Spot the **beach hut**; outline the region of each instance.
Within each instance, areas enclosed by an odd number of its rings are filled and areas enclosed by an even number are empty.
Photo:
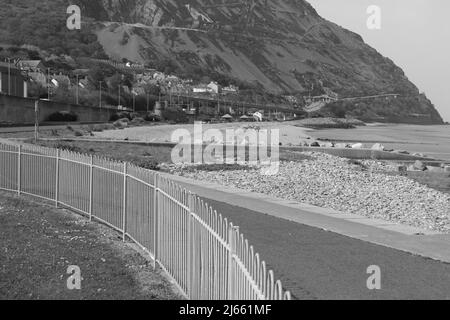
[[[241,121],[248,122],[250,119],[251,118],[246,115],[244,115],[240,117]]]
[[[225,115],[220,118],[224,121],[232,122],[234,120],[232,116],[228,114]]]

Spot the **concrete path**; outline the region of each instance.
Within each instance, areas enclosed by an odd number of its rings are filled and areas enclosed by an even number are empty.
[[[221,213],[237,224],[287,288],[299,299],[450,299],[450,236],[398,225],[379,220],[373,220],[353,215],[345,215],[331,210],[275,199],[263,195],[225,188],[217,185],[170,176],[202,197]],[[372,265],[380,266],[382,274],[382,289],[374,291],[368,290],[366,283],[368,277],[367,268]]]

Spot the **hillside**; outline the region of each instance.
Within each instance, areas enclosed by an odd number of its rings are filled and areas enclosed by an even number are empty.
[[[350,97],[386,93],[400,94],[399,98],[386,103],[384,99],[361,104],[360,108],[365,108],[362,113],[369,120],[426,123],[441,123],[442,119],[429,100],[420,94],[416,86],[407,79],[403,71],[391,61],[366,44],[360,36],[320,17],[311,5],[301,0],[239,0],[233,1],[211,0],[78,0],[73,2],[82,6],[83,20],[83,30],[72,33],[61,29],[65,44],[52,42],[52,36],[46,37],[44,42],[36,41],[35,45],[44,45],[51,51],[58,47],[58,52],[72,55],[102,55],[99,44],[107,55],[118,60],[125,58],[189,77],[200,79],[203,75],[222,74],[230,78],[251,83],[274,93],[320,94],[331,91],[343,97]],[[63,22],[68,1],[58,0],[47,0],[38,3],[46,3],[50,10],[40,9],[45,25]],[[9,32],[14,34],[13,41],[31,42],[40,36],[34,28],[8,26]],[[7,6],[1,17],[12,17],[5,11],[22,12],[28,6],[36,6],[32,0],[0,1]],[[337,106],[349,115],[359,115],[354,104]],[[81,48],[74,47],[70,40],[71,34],[78,38]],[[4,31],[0,32],[0,44],[7,35]],[[92,41],[91,34],[96,34],[98,40]],[[8,22],[1,19],[2,27]],[[56,12],[54,17],[48,12]]]

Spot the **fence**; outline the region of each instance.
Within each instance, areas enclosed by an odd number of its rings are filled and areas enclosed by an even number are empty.
[[[157,264],[171,276],[178,287],[187,298],[198,300],[247,300],[251,299],[290,300],[291,296],[288,291],[284,291],[280,281],[275,281],[273,272],[267,270],[265,263],[236,227],[197,196],[157,173],[130,164],[72,152],[30,145],[21,145],[5,140],[0,142],[0,189],[38,197],[55,202],[55,206],[62,206],[99,221],[122,233],[124,241],[128,238],[144,249],[153,259],[155,269]]]

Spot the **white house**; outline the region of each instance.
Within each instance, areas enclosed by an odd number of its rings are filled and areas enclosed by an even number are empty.
[[[216,82],[212,82],[206,86],[208,87],[210,93],[218,94],[220,91],[220,85]]]
[[[233,85],[228,85],[230,86],[224,87],[222,88],[222,92],[225,93],[235,94],[238,93],[239,89],[238,87]]]
[[[207,85],[201,84],[200,85],[193,87],[193,92],[196,93],[205,93],[209,92],[209,89]]]

